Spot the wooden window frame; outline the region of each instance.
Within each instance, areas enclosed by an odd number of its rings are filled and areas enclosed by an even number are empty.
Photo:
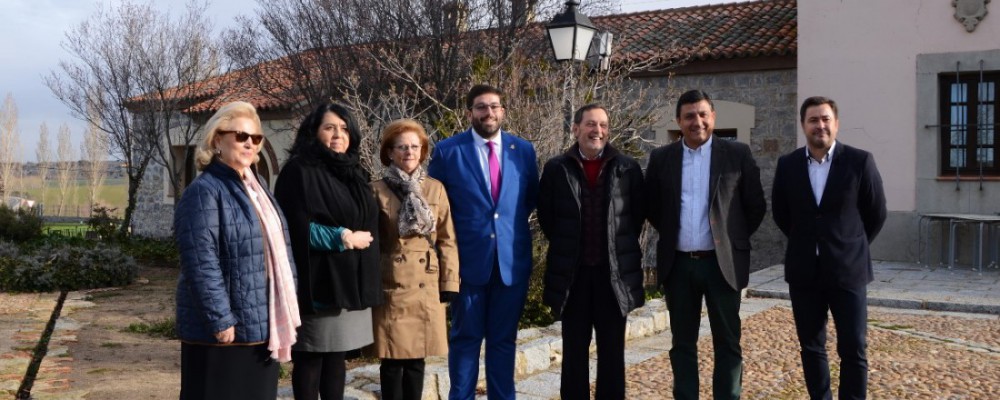
[[[1000,117],[1000,71],[976,72],[962,73],[941,73],[938,78],[939,86],[940,134],[940,154],[939,171],[942,176],[978,177],[980,173],[980,162],[976,152],[992,150],[992,165],[983,165],[982,176],[1000,177],[1000,164],[997,159],[1000,154],[1000,128],[997,124]],[[952,149],[963,149],[964,165],[953,167],[951,157]],[[992,99],[982,99],[980,95],[981,75],[984,83],[992,83]],[[980,146],[980,133],[984,129],[986,135],[992,136],[992,143]],[[981,111],[991,109],[993,121],[980,121]],[[952,146],[952,133],[960,135],[962,142]],[[965,84],[957,93],[953,93],[953,84]],[[953,117],[953,109],[966,115]]]

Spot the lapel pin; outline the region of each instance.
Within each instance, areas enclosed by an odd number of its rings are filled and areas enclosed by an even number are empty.
[[[516,149],[515,148],[515,147],[512,143],[510,146],[511,151],[512,150]]]

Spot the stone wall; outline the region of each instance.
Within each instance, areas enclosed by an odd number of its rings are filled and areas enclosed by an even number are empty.
[[[676,98],[685,91],[693,89],[702,89],[714,99],[747,104],[755,107],[755,126],[751,131],[750,146],[761,172],[761,179],[768,205],[768,212],[761,227],[752,237],[752,272],[769,266],[782,263],[785,245],[784,237],[771,218],[770,199],[775,167],[779,157],[795,149],[798,132],[797,77],[796,70],[774,70],[766,71],[675,76],[670,79],[664,78],[643,79],[655,86],[646,101],[662,103],[670,110],[669,117],[673,118]],[[654,262],[651,249],[647,253],[647,266]]]
[[[164,170],[163,166],[151,163],[146,171],[137,193],[137,204],[131,223],[132,234],[140,237],[163,238],[172,236],[173,210],[173,203],[164,203]]]

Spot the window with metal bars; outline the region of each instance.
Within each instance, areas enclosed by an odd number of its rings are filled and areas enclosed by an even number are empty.
[[[997,92],[1000,75],[999,71],[977,72],[966,73],[946,73],[939,75],[940,92],[941,175],[948,176],[1000,176],[1000,168],[996,160],[1000,147],[1000,141],[998,137],[998,105]]]

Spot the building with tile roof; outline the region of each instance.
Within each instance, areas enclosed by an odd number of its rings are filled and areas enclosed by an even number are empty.
[[[712,95],[717,109],[717,134],[751,144],[762,170],[762,180],[769,189],[776,157],[795,146],[797,23],[797,3],[793,0],[764,0],[592,17],[595,26],[614,35],[611,63],[644,62],[645,68],[633,74],[631,78],[654,86],[648,97],[635,100],[658,106],[664,122],[645,136],[657,143],[664,144],[674,139],[679,130],[673,120],[675,98],[683,91],[697,87]],[[178,88],[176,93],[187,98],[185,113],[193,117],[205,119],[221,105],[236,99],[252,102],[261,112],[267,139],[258,165],[265,176],[272,182],[284,160],[286,150],[291,144],[294,121],[288,119],[305,100],[293,95],[283,96],[293,75],[280,67],[285,60],[278,59],[217,77],[196,88]],[[151,167],[143,184],[133,229],[136,234],[151,236],[169,235],[173,200],[162,168]],[[760,232],[754,236],[755,263],[763,266],[779,262],[776,249],[783,243],[776,227],[768,220]],[[552,57],[542,22],[525,25],[524,51],[543,59]],[[252,67],[266,71],[274,85],[232,85],[255,72]],[[491,35],[489,31],[471,31],[469,35]]]

